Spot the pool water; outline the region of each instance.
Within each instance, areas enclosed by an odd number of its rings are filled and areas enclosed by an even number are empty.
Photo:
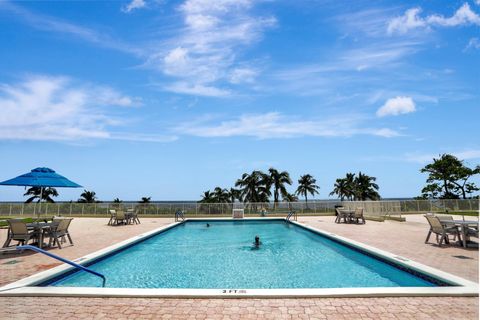
[[[107,279],[106,287],[127,288],[307,288],[376,287],[427,287],[436,285],[420,277],[322,236],[293,224],[278,220],[266,221],[188,221],[164,232],[156,235],[93,264],[88,267],[105,275]],[[86,287],[101,287],[101,279],[84,272],[76,272],[49,284],[53,286]],[[261,244],[258,249],[253,244],[256,234],[260,237]]]

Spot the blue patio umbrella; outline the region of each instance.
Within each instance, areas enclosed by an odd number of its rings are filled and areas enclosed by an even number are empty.
[[[0,181],[0,185],[41,187],[41,193],[40,202],[43,196],[43,192],[44,188],[51,187],[74,188],[78,188],[82,186],[58,174],[52,169],[43,167],[39,167],[32,170],[28,173],[19,176],[12,179],[1,182]]]

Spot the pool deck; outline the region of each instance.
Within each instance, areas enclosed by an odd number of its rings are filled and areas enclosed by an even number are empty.
[[[341,298],[262,299],[198,299],[124,298],[0,297],[0,319],[37,319],[40,312],[44,318],[74,319],[109,318],[115,319],[148,318],[176,319],[352,319],[478,319],[478,297]],[[429,226],[421,215],[407,216],[407,222],[386,221],[382,222],[367,221],[367,225],[334,224],[334,217],[298,217],[300,223],[343,236],[416,261],[478,283],[478,249],[465,249],[455,246],[441,248],[433,244],[423,244]],[[115,226],[107,226],[107,218],[75,218],[70,228],[75,245],[71,246],[67,243],[62,250],[54,249],[49,251],[70,259],[75,259],[118,242],[171,223],[174,219],[158,218],[143,218],[141,225]],[[61,264],[47,257],[39,254],[26,253],[0,255],[0,286],[7,284]],[[5,242],[6,230],[0,230],[0,243]]]

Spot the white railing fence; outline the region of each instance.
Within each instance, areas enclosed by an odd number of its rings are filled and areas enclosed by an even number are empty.
[[[178,202],[174,203],[154,202],[146,204],[135,202],[112,203],[108,202],[88,203],[63,202],[49,203],[33,203],[9,202],[0,202],[0,217],[11,216],[26,216],[51,215],[66,216],[70,215],[81,216],[109,216],[109,209],[131,209],[138,210],[140,215],[156,215],[173,216],[177,210],[183,210],[186,216],[232,215],[232,208],[244,208],[246,215],[258,215],[265,211],[269,215],[286,215],[289,211],[293,210],[302,215],[329,215],[334,214],[335,206],[341,205],[348,209],[363,208],[366,216],[400,216],[404,214],[435,212],[448,212],[479,213],[479,199],[454,200],[409,200],[363,201],[343,201],[324,200],[303,202],[255,203],[212,203]]]

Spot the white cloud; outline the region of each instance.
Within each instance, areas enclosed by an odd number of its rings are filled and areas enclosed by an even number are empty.
[[[387,32],[390,34],[397,32],[401,34],[405,33],[411,29],[419,28],[427,26],[427,22],[423,19],[417,15],[421,12],[421,8],[413,8],[408,10],[407,10],[403,16],[397,17],[393,19],[388,23]]]
[[[184,82],[179,81],[164,87],[164,89],[173,92],[183,94],[202,96],[213,97],[224,97],[230,95],[230,91],[207,85]]]
[[[275,89],[281,88],[280,91],[289,91],[294,92],[299,95],[316,95],[320,94],[324,96],[329,91],[334,91],[337,95],[340,88],[354,84],[363,86],[367,83],[372,83],[376,80],[371,78],[366,80],[369,75],[367,72],[373,71],[391,74],[390,70],[402,64],[404,58],[415,53],[421,43],[416,41],[398,41],[394,43],[370,43],[362,47],[345,50],[336,54],[331,54],[332,58],[321,63],[317,64],[310,64],[287,66],[271,73],[273,80],[278,80],[282,84],[275,84]],[[349,93],[355,92],[355,88],[347,88]],[[359,71],[354,74],[350,71]],[[380,87],[385,84],[379,83]]]
[[[22,19],[25,23],[36,29],[49,32],[54,32],[59,34],[63,34],[83,40],[105,48],[108,48],[136,55],[142,55],[144,51],[139,47],[125,43],[108,35],[89,28],[71,23],[51,16],[38,14],[16,5],[8,1],[0,1],[0,10],[4,10]]]
[[[233,69],[230,75],[230,82],[235,84],[244,83],[253,83],[258,73],[258,71],[250,68],[237,68]]]
[[[403,96],[398,96],[387,100],[383,106],[378,109],[376,113],[378,117],[390,116],[391,115],[395,116],[397,115],[411,113],[416,111],[416,107],[414,102],[411,97]]]
[[[186,25],[195,30],[206,30],[211,29],[218,25],[220,21],[217,17],[208,15],[196,14],[186,15],[185,21]]]
[[[188,59],[188,50],[184,48],[178,47],[169,52],[164,58],[164,66],[165,64],[164,72],[169,75],[174,75],[183,73],[188,72],[189,64]]]
[[[404,34],[411,30],[416,29],[428,28],[432,26],[437,26],[450,27],[466,25],[480,25],[480,16],[471,9],[468,3],[464,3],[451,17],[446,17],[436,14],[430,15],[423,18],[419,16],[422,10],[418,7],[407,10],[404,15],[394,18],[388,23],[387,30],[388,34],[393,34],[395,33]]]
[[[480,150],[476,150],[472,149],[470,150],[466,150],[454,153],[454,155],[461,159],[469,160],[470,159],[480,159]]]
[[[362,71],[368,69],[378,69],[394,65],[406,56],[413,54],[417,49],[418,42],[412,41],[404,41],[395,43],[369,45],[361,48],[351,49],[340,55],[337,63],[332,65],[338,69]]]
[[[379,90],[374,90],[366,99],[367,104],[376,104],[380,101],[389,99],[387,97],[397,96],[402,93],[396,90],[388,90],[383,89]],[[409,95],[414,101],[418,101],[437,104],[439,101],[438,97],[420,93],[412,92],[410,90]]]
[[[178,9],[183,18],[184,27],[180,29],[179,35],[171,40],[174,45],[166,51],[162,50],[151,55],[146,65],[160,70],[177,81],[170,85],[164,86],[166,90],[185,94],[215,96],[218,94],[222,96],[232,91],[220,87],[229,83],[252,82],[255,75],[254,70],[241,67],[246,64],[238,58],[238,51],[261,38],[265,29],[275,25],[276,19],[269,17],[261,17],[252,15],[250,10],[254,3],[254,0],[220,0],[216,1],[202,0],[186,0]]]
[[[349,39],[353,39],[356,41],[358,36],[362,34],[372,38],[379,37],[383,38],[385,34],[385,30],[384,29],[386,24],[393,14],[398,8],[390,6],[387,8],[368,8],[361,10],[354,10],[350,12],[343,13],[334,17],[337,23],[337,25],[343,32],[342,40]]]
[[[472,24],[476,25],[480,25],[480,16],[476,13],[472,11],[468,3],[464,3],[455,13],[452,17],[447,18],[440,15],[432,15],[427,18],[428,23],[434,25],[447,26],[445,27],[464,25]]]
[[[471,38],[468,43],[464,50],[464,51],[470,49],[480,49],[480,39],[475,37],[473,38]]]
[[[119,92],[109,87],[103,86],[96,86],[88,89],[89,95],[94,96],[99,105],[103,105],[105,106],[112,105],[119,106],[128,107],[141,106],[142,102],[141,98],[137,97],[132,97],[123,95]]]
[[[131,2],[126,5],[127,6],[122,7],[122,11],[128,13],[129,13],[134,10],[141,8],[143,8],[146,6],[146,2],[143,0],[132,0]]]
[[[123,121],[111,115],[117,106],[130,107],[140,104],[139,98],[128,97],[109,87],[80,83],[68,77],[38,75],[26,78],[23,82],[14,84],[0,84],[0,110],[2,114],[0,118],[0,140],[38,140],[71,141],[94,139],[114,139],[144,141],[152,141],[156,137],[157,141],[168,140],[168,137],[139,134],[117,133],[111,132],[111,128],[123,125]]]
[[[245,136],[254,137],[259,139],[282,138],[290,138],[307,136],[322,137],[346,137],[363,134],[385,137],[393,137],[401,135],[397,132],[387,128],[366,128],[362,127],[363,120],[357,117],[347,116],[337,117],[324,120],[318,120],[314,119],[308,120],[290,116],[283,115],[277,112],[270,112],[262,114],[245,114],[233,119],[220,121],[219,123],[212,123],[211,119],[201,119],[196,121],[185,123],[175,128],[179,133],[202,137],[222,137]]]
[[[439,154],[448,153],[452,154],[461,160],[480,159],[480,149],[467,149],[467,150],[452,152],[440,152],[435,154],[433,153],[429,154],[421,153],[409,153],[405,154],[405,160],[412,162],[424,164],[423,163],[431,162],[434,158],[438,158]]]

